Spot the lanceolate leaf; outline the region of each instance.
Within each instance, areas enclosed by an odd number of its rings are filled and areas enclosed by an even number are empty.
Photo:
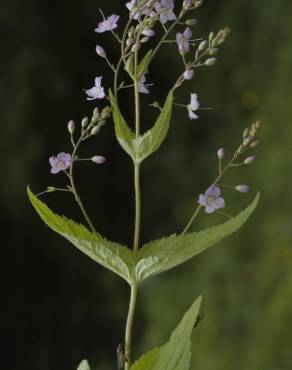
[[[132,273],[134,263],[133,254],[128,248],[117,243],[111,242],[101,237],[101,235],[92,232],[83,226],[65,217],[60,216],[54,213],[28,189],[28,195],[33,206],[44,222],[53,230],[67,239],[75,246],[89,257],[103,266],[114,272],[123,278],[129,283],[131,283]]]
[[[173,94],[171,90],[169,94],[158,118],[154,126],[143,134],[136,138],[135,135],[124,119],[120,111],[116,100],[111,91],[110,92],[110,98],[111,102],[116,135],[120,144],[123,148],[133,160],[136,163],[141,163],[146,158],[158,149],[164,140],[168,132],[172,113]]]
[[[201,298],[200,296],[186,313],[177,327],[173,332],[168,342],[159,348],[149,352],[142,356],[131,368],[131,370],[188,370],[190,366],[191,354],[191,337],[193,329],[198,317],[201,304]]]
[[[171,91],[168,96],[159,116],[154,126],[150,130],[146,131],[143,135],[136,139],[134,139],[134,144],[137,155],[139,162],[141,162],[146,158],[156,151],[160,146],[164,140],[168,132],[172,113],[173,96],[173,92]]]
[[[138,253],[135,269],[136,278],[138,282],[141,282],[147,278],[151,277],[174,267],[184,262],[205,250],[216,243],[235,232],[242,226],[252,213],[258,204],[259,199],[259,195],[258,193],[253,202],[243,211],[223,224],[206,229],[200,232],[189,233],[182,236],[178,235],[173,235],[169,237],[154,241],[144,246]]]
[[[138,67],[138,77],[141,78],[146,72],[147,74],[149,64],[152,58],[152,51],[154,50],[150,49],[142,59]]]
[[[134,133],[131,129],[127,124],[120,111],[116,100],[114,96],[111,91],[109,91],[110,99],[111,104],[116,136],[119,142],[122,147],[133,160],[134,162],[135,160],[135,153],[133,145],[133,141],[135,137]]]

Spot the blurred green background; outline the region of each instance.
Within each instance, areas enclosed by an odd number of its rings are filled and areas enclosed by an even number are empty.
[[[186,309],[200,293],[204,296],[204,318],[193,337],[193,370],[287,370],[292,368],[292,229],[291,225],[292,135],[292,3],[287,0],[261,0],[207,1],[196,13],[198,23],[194,28],[194,36],[201,37],[228,25],[233,31],[222,51],[217,66],[198,70],[195,78],[180,91],[178,99],[183,103],[189,101],[189,92],[198,92],[202,107],[213,107],[213,111],[201,111],[199,121],[190,121],[185,110],[177,110],[174,115],[170,135],[159,151],[143,165],[143,242],[169,234],[182,228],[192,212],[197,195],[208,186],[216,171],[216,149],[222,145],[230,155],[241,139],[241,131],[258,118],[265,122],[260,145],[255,151],[259,161],[248,168],[233,170],[224,181],[229,184],[247,183],[262,191],[261,203],[255,214],[237,234],[182,266],[149,281],[141,289],[135,327],[135,356],[164,342]],[[4,3],[0,15],[2,57],[0,63],[1,218],[3,291],[1,328],[5,353],[3,368],[33,370],[75,369],[82,358],[88,358],[94,370],[112,369],[116,368],[115,347],[122,341],[128,302],[128,287],[115,276],[97,265],[52,232],[40,221],[27,200],[26,191],[27,183],[37,193],[49,185],[63,185],[62,175],[52,177],[49,172],[48,156],[70,149],[65,123],[70,119],[81,120],[84,115],[90,114],[95,105],[86,101],[82,88],[91,88],[95,75],[104,75],[104,86],[111,86],[111,73],[95,53],[96,42],[103,45],[112,59],[117,59],[117,47],[109,35],[100,38],[92,31],[98,20],[100,6],[108,14],[116,12],[126,16],[124,1],[113,0],[77,2],[64,1],[11,0]],[[108,158],[105,166],[82,165],[78,170],[78,188],[100,232],[108,238],[130,244],[133,225],[133,187],[130,161],[117,144],[110,124],[85,149],[85,154],[102,154]],[[168,87],[180,71],[181,66],[175,47],[166,46],[147,77],[159,87],[145,101],[163,100]],[[52,208],[77,220],[83,220],[70,196],[49,193],[44,199]],[[234,214],[250,201],[252,196],[225,191],[229,212]],[[196,229],[224,220],[216,215],[197,219]],[[143,128],[150,126],[156,112],[145,104]],[[133,103],[125,96],[123,103],[125,113],[131,118]]]

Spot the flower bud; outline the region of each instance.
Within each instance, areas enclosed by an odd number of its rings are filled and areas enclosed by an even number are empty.
[[[244,160],[244,164],[247,165],[255,161],[256,159],[256,157],[255,156],[251,156],[249,157]]]
[[[187,10],[188,9],[193,6],[193,0],[185,0],[183,3],[183,8]]]
[[[96,155],[97,156],[93,156],[91,159],[94,163],[98,164],[102,164],[106,161],[105,157]]]
[[[86,118],[83,118],[81,124],[82,128],[85,128],[88,124],[89,122],[88,117],[84,117]]]
[[[243,185],[244,184],[240,185],[237,185],[235,188],[235,190],[242,193],[246,193],[249,192],[250,188],[248,185]]]
[[[199,52],[200,51],[202,51],[208,46],[208,42],[206,40],[202,40],[204,41],[201,41],[198,47]]]
[[[102,120],[104,120],[110,117],[111,115],[111,108],[108,106],[106,107],[102,110],[101,115]]]
[[[56,188],[52,186],[48,186],[47,188],[47,192],[50,192],[48,193],[53,192],[57,190]]]
[[[184,73],[183,75],[186,80],[191,80],[193,78],[194,74],[194,70],[192,69],[187,69]]]
[[[147,28],[143,30],[142,33],[144,36],[151,37],[155,35],[155,31],[150,28]]]
[[[186,20],[185,24],[188,26],[193,26],[197,24],[197,20],[193,18]]]
[[[257,141],[253,141],[250,145],[251,148],[255,148],[259,143],[259,141],[255,140]]]
[[[137,43],[134,44],[131,49],[131,52],[134,52],[140,49],[141,45],[138,41]]]
[[[142,42],[140,43],[145,43],[149,41],[150,38],[148,37],[143,37],[140,41]]]
[[[252,137],[249,136],[247,137],[243,140],[243,146],[248,146],[252,140]]]
[[[217,59],[215,58],[210,58],[206,60],[205,63],[206,66],[210,66],[214,65],[217,61]]]
[[[94,127],[93,127],[91,131],[91,135],[95,135],[98,134],[101,128],[101,127],[102,126],[98,125]]]
[[[101,46],[97,45],[96,48],[96,52],[100,57],[104,58],[106,57],[106,53],[105,51]]]
[[[201,6],[203,2],[204,1],[200,0],[195,3],[195,8],[197,8]]]
[[[213,48],[209,51],[209,55],[212,56],[216,55],[218,53],[219,49],[217,48]]]
[[[68,123],[67,127],[70,134],[73,134],[75,130],[75,122],[72,120],[71,119]]]
[[[217,152],[217,155],[219,159],[223,159],[225,155],[225,149],[223,148],[219,148]]]

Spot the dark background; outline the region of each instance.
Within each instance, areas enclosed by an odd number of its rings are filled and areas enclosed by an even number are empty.
[[[292,3],[287,0],[217,0],[208,2],[195,14],[199,24],[194,27],[194,34],[199,37],[229,25],[233,32],[221,51],[217,66],[198,70],[195,79],[181,90],[178,99],[188,103],[190,92],[197,92],[202,106],[216,108],[211,111],[201,111],[199,121],[189,121],[185,110],[177,110],[174,115],[170,135],[158,152],[143,165],[143,241],[167,235],[182,228],[192,212],[197,194],[208,186],[216,171],[216,149],[222,145],[230,154],[240,141],[242,130],[258,118],[265,122],[260,145],[255,151],[259,161],[248,168],[234,170],[225,178],[228,184],[248,183],[262,191],[261,203],[254,216],[237,234],[182,266],[151,280],[141,288],[135,331],[135,355],[165,341],[185,310],[199,293],[204,296],[204,318],[194,336],[193,368],[200,370],[289,370],[292,365],[292,253],[291,232],[292,76]],[[95,54],[95,43],[103,44],[112,59],[117,59],[117,47],[110,35],[99,36],[93,32],[99,18],[98,8],[102,7],[107,14],[115,12],[127,17],[123,1],[88,1],[84,2],[28,0],[24,2],[12,0],[4,2],[0,13],[1,57],[0,61],[1,237],[3,283],[1,332],[4,352],[1,367],[18,370],[74,370],[82,358],[88,358],[93,369],[115,369],[115,347],[122,341],[128,302],[128,287],[120,279],[93,262],[51,231],[40,221],[27,200],[26,189],[28,183],[36,193],[48,186],[65,184],[62,175],[52,177],[49,172],[48,156],[71,149],[65,123],[72,118],[79,122],[84,115],[89,115],[95,105],[86,101],[82,89],[91,87],[95,75],[104,75],[104,86],[110,87],[111,75],[104,63]],[[102,154],[108,158],[105,166],[83,165],[78,169],[78,187],[90,214],[102,235],[128,245],[132,239],[133,219],[133,187],[130,161],[117,145],[111,122],[84,150],[85,154]],[[168,87],[180,71],[181,65],[175,48],[166,46],[147,77],[159,87],[145,101],[163,100]],[[48,194],[44,199],[55,210],[77,220],[83,220],[70,196],[65,194]],[[230,213],[235,214],[252,199],[253,194],[245,195],[224,191]],[[198,218],[197,229],[223,220],[221,215]],[[156,112],[145,104],[143,128],[151,127]],[[123,103],[125,113],[131,118],[133,102],[125,96]]]

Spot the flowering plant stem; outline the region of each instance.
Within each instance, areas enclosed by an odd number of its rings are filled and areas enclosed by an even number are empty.
[[[83,215],[91,230],[96,233],[96,230],[87,213],[79,196],[76,187],[74,177],[74,170],[75,158],[80,145],[83,140],[83,135],[81,135],[81,136],[74,147],[72,154],[72,159],[69,171],[69,177],[72,191],[75,197],[75,199]]]

